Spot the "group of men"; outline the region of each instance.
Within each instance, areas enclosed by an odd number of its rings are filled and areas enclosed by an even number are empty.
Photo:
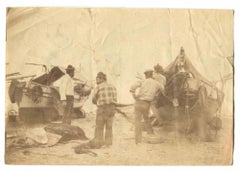
[[[92,102],[97,106],[96,123],[96,124],[93,142],[99,147],[104,146],[108,146],[112,145],[112,129],[113,119],[115,112],[115,106],[117,102],[117,92],[115,87],[107,83],[107,76],[103,72],[99,72],[96,77],[96,83],[97,85],[94,91]],[[63,76],[62,81],[62,85],[64,86],[60,87],[60,92],[65,94],[60,94],[60,98],[62,102],[66,101],[66,105],[63,111],[62,116],[63,116],[62,121],[64,124],[71,125],[71,115],[73,110],[74,100],[74,82],[73,78],[75,73],[75,69],[72,65],[68,65],[66,69],[66,74]],[[105,132],[104,134],[104,130],[105,128]]]
[[[144,72],[145,76],[145,79],[137,82],[132,85],[130,89],[131,94],[135,100],[135,140],[136,144],[141,142],[142,138],[142,126],[141,121],[143,117],[147,131],[147,134],[154,134],[149,118],[149,112],[151,107],[153,112],[159,120],[159,117],[157,109],[154,105],[156,96],[160,93],[163,93],[165,84],[166,84],[166,79],[163,74],[163,69],[158,63],[154,68],[154,70],[148,70]],[[96,120],[96,124],[93,142],[98,145],[98,147],[106,146],[107,147],[112,145],[113,135],[112,131],[113,119],[117,102],[117,91],[115,87],[107,82],[107,76],[103,72],[99,72],[96,77],[96,82],[97,86],[95,87],[93,97],[91,102],[97,106]],[[63,118],[63,123],[71,124],[71,112],[73,108],[74,96],[73,80],[72,79],[74,75],[74,69],[70,64],[66,70],[67,75],[66,93],[65,98],[67,103],[64,111]],[[138,94],[135,90],[139,89]]]

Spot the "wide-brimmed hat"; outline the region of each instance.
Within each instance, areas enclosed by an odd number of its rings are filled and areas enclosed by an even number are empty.
[[[75,69],[72,65],[68,65],[66,69],[66,71],[74,71]]]

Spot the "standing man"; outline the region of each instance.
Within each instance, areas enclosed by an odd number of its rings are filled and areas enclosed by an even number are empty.
[[[159,83],[165,87],[166,83],[166,77],[162,74],[164,74],[164,71],[161,65],[158,64],[154,66],[154,73],[153,78],[159,82]]]
[[[148,70],[144,72],[145,76],[146,79],[144,81],[138,82],[131,86],[130,91],[131,92],[134,99],[136,100],[135,105],[135,140],[136,144],[141,142],[142,138],[142,129],[141,122],[142,116],[143,116],[145,123],[146,128],[147,130],[147,134],[153,134],[153,130],[148,116],[151,103],[154,99],[158,92],[163,90],[163,87],[157,81],[153,79],[153,70]],[[139,92],[137,95],[136,92],[137,88],[139,88]]]
[[[105,146],[109,146],[112,145],[112,138],[113,136],[112,131],[113,119],[115,112],[115,105],[117,102],[117,92],[115,87],[107,83],[107,76],[103,72],[99,72],[97,75],[96,79],[97,87],[95,88],[93,97],[92,102],[97,105],[96,128],[95,126],[95,128],[94,141],[101,146],[105,144]],[[103,135],[104,133],[104,127],[105,129],[105,136]]]
[[[73,110],[74,98],[74,82],[72,78],[74,77],[75,68],[71,65],[67,65],[69,66],[66,69],[66,74],[64,76],[62,84],[62,87],[60,87],[60,92],[62,92],[65,94],[59,94],[62,96],[60,96],[62,101],[66,100],[66,106],[64,110],[62,123],[71,125],[71,115]]]

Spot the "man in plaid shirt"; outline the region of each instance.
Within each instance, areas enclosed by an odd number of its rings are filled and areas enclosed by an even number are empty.
[[[102,72],[99,72],[96,77],[97,87],[95,88],[93,97],[92,102],[97,105],[97,109],[96,124],[95,130],[94,139],[97,144],[109,146],[112,145],[112,131],[113,117],[115,113],[115,105],[117,102],[117,92],[115,87],[107,83],[107,79],[106,75]],[[103,133],[105,127],[105,140],[104,138]]]

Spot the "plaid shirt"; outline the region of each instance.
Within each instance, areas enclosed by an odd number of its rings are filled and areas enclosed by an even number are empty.
[[[117,92],[115,87],[111,85],[106,83],[107,82],[102,82],[104,83],[99,84],[95,89],[92,102],[98,106],[103,105],[109,104],[116,103],[117,103]]]

